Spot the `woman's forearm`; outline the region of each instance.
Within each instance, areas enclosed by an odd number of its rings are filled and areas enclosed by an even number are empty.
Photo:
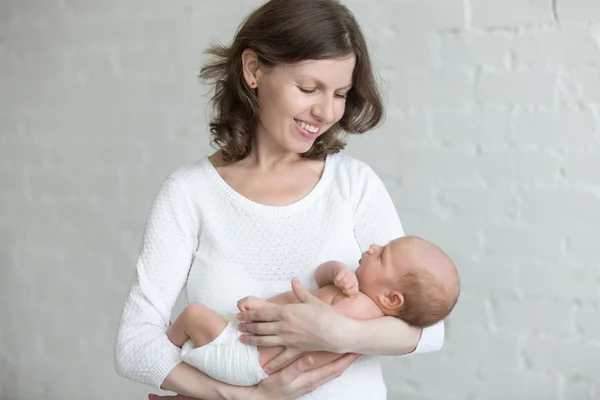
[[[250,387],[241,387],[229,385],[213,379],[188,364],[180,363],[168,374],[161,386],[161,389],[196,398],[203,400],[236,400],[247,399],[251,391]]]
[[[341,345],[341,352],[346,353],[355,353],[369,355],[400,356],[414,352],[418,345],[422,334],[422,329],[410,326],[403,321],[393,317],[383,317],[365,320],[350,320],[344,334]]]

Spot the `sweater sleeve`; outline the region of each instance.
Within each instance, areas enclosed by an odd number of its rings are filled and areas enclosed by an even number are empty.
[[[361,169],[355,174],[352,196],[354,202],[354,234],[362,252],[366,251],[372,243],[383,245],[398,237],[404,236],[404,230],[392,199],[380,178],[372,169],[364,163],[360,163]],[[415,350],[411,354],[432,352],[440,350],[443,345],[445,332],[443,320],[423,329],[420,340]]]
[[[184,286],[198,242],[199,220],[181,184],[174,177],[168,177],[160,188],[148,214],[141,247],[132,283],[125,301],[117,334],[115,349],[115,367],[118,374],[134,381],[159,388],[170,371],[181,362],[180,349],[171,343],[166,336],[166,331],[169,326],[172,308]]]

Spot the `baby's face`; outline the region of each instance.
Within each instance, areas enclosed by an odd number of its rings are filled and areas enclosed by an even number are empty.
[[[406,272],[402,270],[402,264],[398,258],[401,256],[397,243],[393,241],[384,246],[379,246],[375,244],[371,245],[368,250],[363,253],[359,262],[359,266],[355,271],[359,284],[360,290],[371,297],[386,287],[392,282],[396,282],[398,278]]]

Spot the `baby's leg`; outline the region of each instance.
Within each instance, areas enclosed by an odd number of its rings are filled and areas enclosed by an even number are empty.
[[[189,304],[184,310],[167,330],[167,336],[176,346],[181,347],[187,340],[191,338],[195,348],[200,347],[207,344],[216,338],[227,326],[227,321],[217,313],[207,307],[200,304]]]

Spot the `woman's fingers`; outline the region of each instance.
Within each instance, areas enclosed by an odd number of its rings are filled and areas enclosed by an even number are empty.
[[[279,374],[282,374],[289,383],[303,376],[306,372],[311,370],[314,366],[314,361],[313,357],[309,356],[304,356],[280,372]]]
[[[314,358],[310,356],[305,356],[297,360],[283,370],[271,375],[265,380],[260,383],[257,388],[263,396],[267,398],[290,399],[294,399],[313,391],[318,387],[340,376],[351,364],[359,355],[349,354],[351,355],[345,355],[333,362],[325,365],[317,369],[313,369],[315,364]]]
[[[286,305],[277,305],[270,303],[270,307],[263,307],[253,310],[240,312],[236,318],[240,321],[271,322],[289,319],[290,314],[286,309]],[[292,278],[292,289],[297,298],[303,303],[311,303],[319,305],[323,303],[309,292],[300,282],[298,278]]]
[[[277,336],[264,336],[246,335],[242,335],[239,339],[241,343],[257,346],[264,346],[268,347],[279,346],[285,346],[282,339]]]
[[[278,326],[279,324],[276,322],[263,322],[255,323],[245,322],[239,324],[238,329],[242,332],[255,334],[260,335],[273,335],[279,333]]]
[[[358,358],[359,354],[346,354],[337,360],[313,370],[304,373],[302,377],[304,380],[303,385],[307,390],[309,392],[324,384],[329,382],[337,378]]]
[[[241,321],[264,321],[269,322],[282,320],[285,315],[283,310],[283,306],[275,305],[271,307],[262,307],[254,310],[246,311],[242,312],[237,315],[237,319]]]
[[[257,388],[257,398],[290,399],[296,399],[311,391],[306,389],[307,383],[311,383],[304,378],[305,373],[313,368],[314,362],[313,357],[307,356],[298,360],[284,369],[276,373],[271,375],[266,379],[260,382]]]
[[[274,373],[284,368],[296,360],[301,354],[301,352],[295,349],[286,348],[285,350],[278,355],[273,359],[263,366],[263,370],[268,374]]]
[[[314,361],[313,357],[309,356],[305,356],[296,363],[297,367],[297,370],[298,374],[306,373],[306,372],[311,370],[314,366]]]
[[[294,382],[294,386],[298,392],[298,395],[303,395],[313,391],[318,387],[333,380],[341,375],[352,363],[359,355],[347,354],[335,361],[315,369],[314,369],[314,359],[310,356],[303,357],[287,368],[280,372],[287,375],[284,381],[290,382]]]
[[[308,291],[300,282],[299,278],[292,278],[292,290],[296,297],[303,303],[308,303],[319,302],[319,300]]]

